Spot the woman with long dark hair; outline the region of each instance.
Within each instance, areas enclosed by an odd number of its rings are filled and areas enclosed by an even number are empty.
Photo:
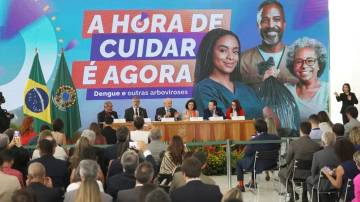
[[[231,117],[236,116],[244,116],[245,114],[245,113],[240,104],[239,100],[235,99],[231,102],[231,106],[227,109],[226,114],[226,119],[231,119]]]
[[[342,101],[342,105],[340,113],[342,114],[343,124],[346,124],[349,120],[347,119],[346,112],[346,108],[350,106],[354,106],[354,104],[358,104],[358,101],[356,96],[355,93],[351,92],[351,88],[349,83],[344,83],[342,87],[342,89],[343,93],[340,93],[340,95],[336,92],[334,93],[338,102]]]

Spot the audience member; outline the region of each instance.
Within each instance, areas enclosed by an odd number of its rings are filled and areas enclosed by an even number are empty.
[[[360,201],[360,174],[358,174],[354,179],[353,183],[354,185],[354,199],[351,201],[356,202]],[[353,159],[355,162],[358,170],[360,170],[360,151],[356,151],[353,156]]]
[[[349,139],[352,143],[353,144],[356,151],[360,151],[360,127],[354,127],[350,132]],[[350,121],[347,123],[350,123],[351,119]]]
[[[27,187],[26,190],[33,194],[35,197],[35,201],[40,202],[49,202],[51,201],[58,202],[62,201],[62,194],[63,194],[61,190],[57,188],[53,188],[53,186],[51,178],[47,177],[46,176],[46,170],[44,166],[40,163],[36,162],[29,164],[28,171]]]
[[[104,172],[106,171],[106,167],[104,159],[104,152],[102,148],[97,147],[93,146],[95,143],[96,136],[95,132],[92,131],[88,129],[84,129],[81,135],[81,137],[86,137],[89,141],[90,147],[95,151],[96,155],[96,159],[101,168],[102,172]]]
[[[10,202],[12,196],[15,191],[20,189],[21,187],[21,186],[17,177],[5,174],[0,168],[0,177],[1,181],[0,186],[0,201],[3,202]],[[1,158],[0,157],[0,166],[3,162]]]
[[[358,111],[356,107],[354,106],[348,106],[350,107],[346,108],[346,115],[349,121],[349,122],[344,125],[345,131],[345,136],[349,136],[351,130],[355,127],[360,127],[360,123],[357,119],[358,115]]]
[[[199,115],[199,111],[198,113],[197,108],[196,101],[193,99],[191,99],[187,101],[185,105],[185,110],[182,115],[182,119],[185,120],[190,120],[191,117],[198,117]]]
[[[329,180],[332,185],[333,186],[337,189],[341,189],[341,194],[343,198],[344,196],[346,187],[345,185],[348,179],[352,180],[360,173],[353,159],[353,155],[355,152],[355,150],[353,145],[348,139],[344,138],[337,141],[336,142],[334,148],[335,148],[335,152],[338,158],[339,158],[340,164],[335,170],[336,171],[330,170],[322,169],[322,171],[326,176]],[[353,199],[354,197],[354,190],[350,188],[347,192],[347,197],[344,201],[349,201]]]
[[[324,132],[320,130],[319,125],[319,120],[317,115],[316,114],[312,114],[311,116],[310,114],[308,121],[310,122],[311,126],[311,131],[309,137],[312,139],[318,140],[322,138],[321,137],[323,133]]]
[[[29,145],[37,145],[39,140],[39,136],[41,135],[36,135],[38,136],[33,136],[35,137],[31,138],[28,144]],[[44,124],[43,123],[40,127],[40,129],[39,133],[43,132],[43,131],[47,130],[51,131],[52,129],[48,126],[50,125]]]
[[[39,135],[37,146],[37,148],[33,151],[32,160],[39,158],[40,158],[39,143],[41,140],[46,139],[50,141],[55,141],[55,140],[52,135],[52,132],[49,130],[43,130]],[[68,158],[68,155],[64,148],[63,148],[57,144],[55,146],[55,151],[53,155],[56,159],[64,160],[65,162]]]
[[[102,112],[98,113],[97,118],[99,125],[100,123],[102,128],[102,124],[105,120],[105,117],[112,117],[114,119],[118,119],[118,116],[116,111],[113,111],[113,106],[111,101],[106,101],[104,104],[104,110]]]
[[[302,122],[300,125],[300,138],[290,143],[287,153],[286,158],[286,167],[281,168],[279,172],[280,181],[284,185],[286,185],[288,177],[292,175],[293,167],[296,160],[306,160],[311,161],[313,158],[313,154],[321,149],[319,144],[310,139],[309,135],[311,131],[311,124],[308,122]],[[305,179],[310,175],[304,170],[298,170],[296,177],[300,176]],[[303,191],[302,195],[303,201],[307,201],[307,186],[303,183]],[[294,199],[291,183],[288,183],[288,191],[291,195],[291,199]]]
[[[124,153],[121,158],[121,163],[123,168],[123,172],[121,173],[116,174],[112,176],[107,179],[107,187],[106,192],[111,195],[115,199],[116,199],[118,191],[120,190],[124,190],[134,188],[136,180],[135,179],[134,173],[139,163],[139,159],[138,155],[135,151],[129,150],[125,152]]]
[[[225,118],[225,116],[222,110],[222,109],[217,107],[217,103],[216,100],[210,100],[208,103],[208,108],[204,110],[203,114],[203,118],[206,120],[209,120],[210,117],[217,117],[219,116]]]
[[[36,202],[35,200],[35,196],[31,193],[25,189],[24,188],[19,190],[18,190],[13,193],[11,200],[11,202]]]
[[[15,169],[12,168],[14,162],[14,158],[12,155],[10,150],[9,149],[5,149],[0,153],[0,157],[2,161],[2,165],[1,163],[0,166],[2,170],[5,174],[11,175],[17,177],[18,180],[22,187],[24,186],[24,179],[23,174],[19,171]]]
[[[103,145],[107,144],[106,138],[102,135],[102,132],[100,127],[98,123],[92,122],[89,127],[89,129],[95,132],[96,136],[95,141],[95,145]]]
[[[240,189],[244,192],[245,191],[244,184],[244,170],[253,170],[254,158],[256,151],[260,152],[263,151],[271,151],[280,149],[280,143],[275,143],[273,144],[250,144],[245,147],[245,155],[243,159],[237,161],[236,166],[238,185]],[[281,140],[278,136],[268,133],[267,123],[262,119],[257,119],[254,124],[257,135],[249,141],[273,140]],[[260,172],[267,169],[274,167],[278,162],[271,160],[260,161],[257,165],[257,171]],[[253,173],[251,176],[251,181],[247,185],[247,187],[255,187],[256,183],[253,178]]]
[[[186,181],[186,185],[183,186],[173,191],[170,195],[172,202],[197,202],[201,201],[212,202],[221,202],[222,195],[218,186],[205,184],[200,181],[200,177],[202,164],[196,157],[191,157],[184,160],[182,164],[181,169],[184,174]]]
[[[336,137],[337,139],[342,138],[344,137],[345,129],[343,125],[344,124],[338,123],[337,123],[333,125],[332,129],[333,131],[336,135]]]
[[[3,133],[7,135],[9,140],[11,144],[8,145],[8,149],[9,149],[14,159],[14,162],[12,168],[13,168],[20,171],[23,175],[24,176],[26,176],[27,172],[26,168],[27,168],[28,163],[30,160],[30,155],[28,151],[20,144],[17,144],[14,138],[13,138],[15,130],[11,128],[9,128]],[[0,139],[0,143],[1,145],[1,141]],[[1,151],[1,147],[0,145],[0,149]]]
[[[52,135],[53,136],[55,140],[58,145],[65,145],[67,144],[66,135],[65,136],[63,129],[64,131],[64,122],[60,119],[58,118],[53,121],[52,126],[53,130]]]
[[[145,108],[140,107],[140,98],[136,96],[132,98],[132,107],[126,109],[124,117],[125,117],[126,121],[135,121],[133,120],[137,117],[148,118],[147,112]]]
[[[102,131],[101,132],[102,134],[106,139],[107,144],[115,144],[116,142],[116,129],[115,131],[112,127],[113,122],[113,118],[109,116],[106,116],[105,119]]]
[[[170,196],[162,189],[160,188],[156,188],[156,189],[152,191],[146,196],[145,201],[146,202],[171,202]]]
[[[240,187],[235,187],[231,189],[224,194],[222,199],[221,202],[234,202],[232,201],[236,200],[240,202],[244,201],[242,199],[242,195],[241,191],[242,192],[239,188]]]
[[[30,164],[34,162],[38,162],[40,163],[44,166],[46,170],[47,176],[49,176],[52,180],[54,187],[59,187],[65,189],[68,184],[69,178],[68,167],[68,163],[65,161],[57,159],[53,156],[55,150],[56,144],[55,140],[51,141],[47,139],[43,139],[39,141],[40,158],[35,159],[31,161],[30,160]]]
[[[137,198],[137,202],[145,202],[146,196],[154,190],[158,188],[158,185],[151,183],[146,183],[148,184],[143,184],[143,185],[140,190],[139,194]]]
[[[312,188],[316,189],[318,184],[319,175],[322,168],[326,166],[330,168],[334,168],[338,166],[340,163],[334,149],[334,145],[336,141],[336,135],[332,132],[327,132],[322,134],[321,141],[323,148],[323,150],[318,151],[314,153],[312,163],[311,172],[311,176],[308,177],[306,181],[307,183],[308,188],[307,190],[311,193]],[[329,190],[332,188],[329,183],[321,183],[321,190]],[[320,201],[330,201],[329,195],[325,194],[327,195],[321,195],[320,197]],[[316,201],[317,196],[316,192],[314,192],[313,199],[313,201]]]
[[[0,133],[0,151],[5,150],[8,148],[10,141],[9,143],[9,139],[7,135],[3,134]]]
[[[328,112],[323,111],[319,111],[321,112],[318,112],[317,116],[319,121],[319,127],[322,132],[329,132],[327,131],[331,132],[332,130],[332,125],[333,125],[327,113]]]
[[[171,180],[172,182],[172,175],[177,167],[181,166],[184,153],[185,153],[185,147],[182,138],[176,135],[172,137],[170,144],[167,149],[162,160],[160,167],[159,175],[158,179],[159,183],[162,183],[164,179],[166,184],[170,183]]]
[[[167,118],[174,117],[176,120],[179,116],[179,114],[176,109],[172,108],[172,100],[170,98],[166,98],[163,103],[165,105],[162,107],[160,107],[156,109],[156,113],[155,118],[156,121],[160,121],[162,117],[163,118]]]
[[[133,123],[135,130],[130,132],[130,139],[133,141],[145,141],[143,142],[148,143],[149,141],[148,142],[149,135],[149,131],[144,130],[144,125],[145,123],[143,118],[139,116],[135,118]]]
[[[28,145],[29,141],[34,137],[37,135],[34,130],[32,125],[34,120],[33,119],[32,117],[26,116],[23,120],[22,124],[20,128],[21,139],[21,144],[24,145]]]
[[[79,164],[79,170],[81,181],[81,183],[79,189],[72,191],[66,193],[65,196],[64,202],[112,202],[112,197],[109,195],[100,191],[98,184],[96,181],[96,177],[98,172],[99,167],[96,161],[90,160],[82,160]]]
[[[151,183],[152,180],[154,176],[154,172],[153,167],[150,163],[144,162],[138,165],[135,171],[136,184],[134,188],[126,190],[120,190],[117,195],[117,202],[135,202],[139,201],[140,193],[144,187],[145,184]]]
[[[185,185],[186,184],[185,179],[181,170],[179,172],[175,172],[173,175],[173,178],[170,187],[170,192],[171,192],[176,189]],[[202,165],[201,168],[202,170],[206,168],[207,166],[207,153],[200,151],[198,151],[192,154],[192,156],[196,158],[200,161]],[[216,185],[215,181],[210,177],[205,175],[201,172],[200,176],[200,180],[205,184]]]
[[[226,119],[231,119],[231,117],[241,116],[245,116],[245,112],[241,106],[239,100],[235,99],[233,101],[232,99],[231,106],[227,109],[226,114]]]
[[[160,166],[160,154],[163,154],[167,148],[167,145],[163,142],[161,140],[162,132],[159,128],[155,128],[151,130],[149,136],[150,140],[151,140],[148,146],[148,148],[152,154],[158,166],[159,164]]]

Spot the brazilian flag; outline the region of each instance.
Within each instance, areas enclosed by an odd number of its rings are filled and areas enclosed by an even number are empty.
[[[81,122],[79,108],[77,93],[75,88],[65,59],[64,52],[62,51],[60,62],[58,67],[56,76],[51,93],[51,113],[53,119],[60,118],[64,123],[64,132],[68,139],[72,138],[74,133],[81,127]]]
[[[34,128],[36,132],[39,132],[42,124],[51,124],[51,117],[49,93],[46,84],[42,71],[39,59],[38,53],[36,53],[33,62],[30,74],[24,91],[23,102],[24,100],[23,109],[23,113],[34,118]]]

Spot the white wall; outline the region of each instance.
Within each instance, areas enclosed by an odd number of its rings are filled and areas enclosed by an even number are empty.
[[[331,87],[330,112],[331,118],[334,123],[338,122],[342,122],[341,114],[340,113],[341,103],[337,103],[334,95],[332,94],[336,91],[340,93],[341,89],[343,83],[350,83],[352,90],[357,96],[360,101],[360,22],[359,11],[360,5],[360,0],[329,0],[330,24],[330,89]]]

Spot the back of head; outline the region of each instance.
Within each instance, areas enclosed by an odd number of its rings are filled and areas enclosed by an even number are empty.
[[[42,180],[43,179],[46,177],[46,171],[45,166],[38,162],[34,162],[30,164],[28,168],[28,178],[30,181],[34,179]]]
[[[135,128],[138,130],[142,129],[144,125],[144,121],[143,117],[139,116],[135,117],[135,118],[133,123]]]
[[[40,132],[38,140],[38,145],[40,141],[44,139],[52,140],[54,139],[50,130],[44,130]]]
[[[139,159],[138,155],[135,151],[129,150],[125,152],[124,152],[121,158],[121,163],[124,170],[129,173],[134,173],[134,172],[137,167],[139,163]]]
[[[35,202],[36,200],[34,195],[29,191],[23,188],[23,189],[18,190],[13,193],[11,200],[11,202]]]
[[[170,144],[168,147],[168,151],[170,152],[170,157],[171,155],[172,161],[176,164],[181,164],[182,162],[183,156],[185,152],[184,151],[185,149],[183,141],[181,137],[177,135],[176,135],[172,137]]]
[[[350,116],[355,119],[358,117],[358,111],[356,107],[354,106],[348,106],[346,109],[346,114]]]
[[[335,133],[331,132],[326,132],[322,134],[321,139],[321,140],[325,147],[326,146],[334,146],[334,145],[336,141],[336,137]]]
[[[345,130],[344,125],[340,123],[337,123],[333,125],[332,129],[333,131],[336,135],[337,136],[344,136]]]
[[[360,127],[355,127],[351,129],[349,136],[350,141],[355,145],[359,145],[360,143]]]
[[[86,160],[81,160],[79,164],[79,170],[80,176],[82,180],[96,180],[97,175],[99,167],[96,161],[95,160],[91,160],[85,159]]]
[[[200,151],[196,151],[198,152],[193,153],[193,157],[197,158],[200,162],[201,162],[202,166],[206,164],[207,163],[207,159],[208,157],[206,152]]]
[[[64,122],[60,119],[58,118],[54,120],[52,124],[53,130],[53,131],[62,132],[64,127]]]
[[[92,147],[89,146],[87,147],[82,148],[82,149],[79,154],[80,160],[88,159],[91,160],[95,160],[96,162],[97,158],[96,150]]]
[[[15,131],[15,129],[11,128],[9,128],[5,130],[4,133],[5,134],[8,136],[10,143],[12,141]]]
[[[306,122],[301,122],[300,125],[300,131],[301,131],[303,135],[309,135],[311,131],[311,124],[309,122],[305,121]]]
[[[319,120],[318,116],[315,114],[313,114],[309,116],[308,121],[313,124],[319,124],[320,123]]]
[[[89,127],[90,130],[94,131],[96,135],[101,135],[101,130],[99,124],[95,122],[92,122]]]
[[[9,149],[5,149],[1,151],[0,154],[0,159],[4,162],[10,162],[14,160],[14,157]],[[2,162],[0,165],[1,167]]]
[[[156,189],[152,191],[146,196],[145,201],[146,202],[171,202],[171,200],[169,196],[163,189],[159,188]]]
[[[201,169],[202,165],[200,161],[196,158],[195,157],[191,157],[184,160],[181,167],[181,171],[185,174],[186,177],[191,178],[195,178],[199,177],[201,173]]]
[[[2,150],[6,148],[9,143],[9,137],[5,134],[0,133],[0,150]]]
[[[128,140],[129,139],[130,131],[126,126],[120,126],[116,131],[116,135],[118,143],[119,142],[124,142]]]
[[[320,111],[320,113],[319,111],[317,115],[318,117],[319,123],[327,122],[331,125],[332,125],[330,119],[328,115],[325,111]]]
[[[89,141],[90,144],[94,144],[95,143],[96,135],[94,131],[87,129],[86,129],[82,132],[81,137],[86,137]]]
[[[160,140],[161,138],[162,133],[160,129],[158,128],[153,128],[150,132],[149,136],[151,140]]]
[[[39,145],[38,145],[40,152],[40,154],[41,156],[46,155],[52,155],[55,149],[56,144],[55,141],[51,141],[47,139],[43,139],[39,141]]]
[[[234,187],[224,194],[222,199],[221,202],[241,201],[242,202],[242,195],[241,191],[238,187]]]
[[[343,138],[336,141],[334,146],[335,152],[341,163],[350,160],[352,160],[352,157],[355,152],[355,149],[353,144],[347,138]]]
[[[154,175],[154,171],[153,167],[150,163],[146,162],[141,162],[137,167],[135,171],[135,177],[138,182],[142,184],[149,183],[150,183]]]
[[[110,116],[105,116],[104,121],[106,125],[111,125],[113,123],[114,119]]]
[[[262,119],[257,119],[254,124],[255,128],[255,130],[259,133],[265,132],[265,134],[268,130],[267,123]]]

